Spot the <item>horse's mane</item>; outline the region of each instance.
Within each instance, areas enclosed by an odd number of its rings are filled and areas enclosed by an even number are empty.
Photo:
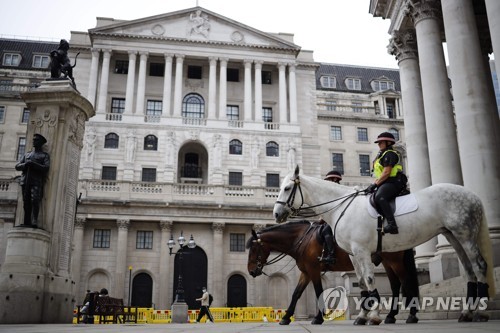
[[[277,229],[281,231],[285,231],[292,228],[296,227],[298,225],[310,225],[310,224],[315,221],[305,220],[301,220],[297,221],[290,221],[285,223],[273,225],[265,228],[260,231],[259,233],[263,233],[272,231]],[[250,248],[252,243],[255,239],[252,235],[248,240],[246,244],[246,249]]]

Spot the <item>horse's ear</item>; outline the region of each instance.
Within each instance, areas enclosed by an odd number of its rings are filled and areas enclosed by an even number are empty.
[[[299,168],[299,165],[296,165],[295,172],[295,177],[298,177],[299,175],[299,170],[300,172]]]
[[[253,238],[258,239],[257,233],[256,233],[254,229],[251,230],[251,231]]]

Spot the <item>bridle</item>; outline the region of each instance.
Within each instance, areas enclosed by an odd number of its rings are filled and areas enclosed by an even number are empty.
[[[282,259],[287,255],[286,253],[282,253],[277,256],[269,261],[265,261],[265,259],[263,259],[263,249],[264,243],[261,239],[259,234],[257,232],[253,237],[256,239],[252,241],[256,243],[257,243],[258,247],[257,248],[257,253],[256,266],[259,271],[263,274],[267,276],[268,276],[263,270],[263,266],[268,266],[273,264],[276,263]]]

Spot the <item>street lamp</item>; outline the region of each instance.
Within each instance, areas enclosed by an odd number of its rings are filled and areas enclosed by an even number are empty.
[[[175,254],[179,254],[179,271],[177,287],[176,294],[175,302],[185,302],[184,296],[184,292],[182,280],[183,278],[182,273],[183,261],[183,249],[185,246],[191,249],[196,247],[196,244],[194,240],[193,235],[191,235],[187,245],[185,244],[186,240],[181,230],[181,234],[177,241],[180,247],[177,252],[172,252],[175,245],[175,242],[172,234],[170,239],[167,244],[169,248],[169,255]]]

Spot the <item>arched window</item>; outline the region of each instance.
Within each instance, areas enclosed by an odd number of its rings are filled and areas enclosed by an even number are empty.
[[[108,133],[105,137],[104,149],[105,148],[112,148],[117,149],[119,146],[119,136],[115,133]]]
[[[189,118],[204,118],[204,114],[205,104],[203,99],[200,95],[196,94],[189,94],[184,97],[182,108],[182,117]]]
[[[392,134],[393,134],[394,137],[396,141],[399,141],[400,139],[399,132],[400,131],[395,128],[391,128],[387,131]]]
[[[271,141],[266,144],[266,156],[279,156],[279,146],[276,142],[272,141]]]
[[[147,135],[144,139],[144,150],[152,150],[156,151],[158,148],[158,140],[156,136],[154,135]]]
[[[229,142],[229,154],[242,155],[242,142],[236,139],[234,139]]]

